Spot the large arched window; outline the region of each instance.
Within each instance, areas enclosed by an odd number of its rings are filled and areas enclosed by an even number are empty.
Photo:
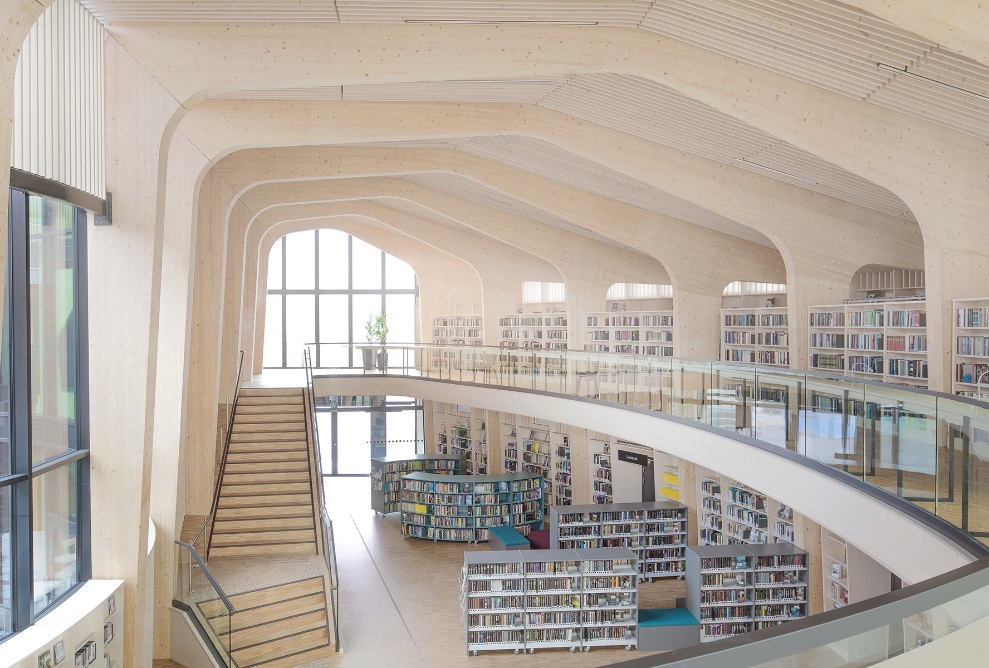
[[[355,353],[352,346],[366,343],[365,324],[370,315],[386,314],[389,330],[388,343],[411,343],[416,341],[417,286],[415,273],[407,263],[359,239],[338,230],[323,229],[291,233],[276,241],[269,254],[263,366],[291,368],[302,366],[302,351],[305,344],[318,343],[314,364],[321,368],[351,368],[363,365],[359,350]],[[400,364],[402,357],[395,355],[389,363]]]

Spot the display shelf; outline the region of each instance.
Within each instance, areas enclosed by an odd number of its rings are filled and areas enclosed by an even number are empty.
[[[464,462],[463,456],[421,454],[410,457],[388,457],[371,459],[371,507],[376,513],[386,514],[399,511],[401,500],[401,477],[409,473],[419,472],[456,475],[461,473]]]
[[[479,315],[471,316],[442,316],[434,317],[432,321],[432,340],[435,345],[465,346],[484,346],[484,340],[483,317]]]
[[[632,551],[637,557],[640,579],[684,577],[684,551],[687,540],[687,508],[676,501],[662,500],[653,502],[599,504],[576,506],[554,506],[550,508],[550,545],[561,549],[572,548],[583,549],[623,547]]]
[[[889,267],[884,267],[858,272],[853,276],[851,288],[851,297],[856,300],[871,299],[899,299],[924,296],[925,290],[925,274],[923,270],[906,269]]]
[[[555,494],[553,504],[558,506],[571,505],[573,500],[572,461],[571,443],[569,435],[557,434],[551,434],[551,443],[554,455],[553,462],[553,479],[552,483]]]
[[[487,528],[492,526],[512,525],[525,536],[532,529],[542,528],[544,511],[543,477],[538,475],[523,473],[510,473],[494,475],[443,475],[423,473],[415,473],[401,477],[401,521],[403,536],[442,541],[473,542],[487,541]]]
[[[850,302],[840,305],[809,307],[809,343],[808,362],[809,368],[831,372],[840,372],[844,375],[922,387],[926,387],[928,374],[927,359],[926,304],[923,299],[877,302]]]
[[[581,314],[582,342],[584,351],[612,352],[651,356],[670,357],[674,356],[674,344],[673,311],[644,311],[626,312],[590,312]]]
[[[703,477],[699,477],[699,490],[698,497],[700,504],[698,511],[698,544],[712,546],[726,544],[727,540],[724,534],[724,523],[722,515],[723,509],[720,480]]]
[[[480,651],[507,650],[516,653],[555,648],[587,651],[596,646],[624,646],[627,650],[637,646],[638,612],[637,561],[634,553],[624,547],[588,550],[556,549],[532,551],[465,552],[461,581],[461,608],[466,629],[467,653],[476,655]]]
[[[697,546],[687,548],[687,609],[701,622],[700,641],[705,643],[807,617],[807,553],[789,544],[760,544],[752,545]]]
[[[516,314],[500,316],[498,320],[499,346],[507,348],[566,350],[568,337],[568,320],[566,314]]]
[[[952,390],[954,394],[973,397],[978,397],[989,394],[989,297],[984,298],[962,299],[953,300],[953,337],[954,343],[952,357]]]
[[[591,498],[593,502],[606,504],[613,502],[611,454],[611,442],[595,438],[589,438],[590,470],[590,478]]]
[[[725,361],[751,363],[785,367],[789,366],[788,312],[787,307],[778,307],[721,309],[721,359]]]
[[[795,533],[793,512],[790,507],[740,483],[722,479],[719,475],[709,472],[698,476],[698,544],[710,546],[744,544],[763,544],[773,542],[793,543]]]

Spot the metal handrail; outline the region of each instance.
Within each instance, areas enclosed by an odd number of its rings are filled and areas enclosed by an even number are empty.
[[[232,429],[239,397],[244,355],[244,351],[239,351],[238,364],[233,400],[230,409],[221,457],[221,461],[214,484],[214,489],[209,518],[215,517],[218,506],[220,492],[231,440]],[[213,532],[209,531],[206,549],[207,556],[212,543]]]
[[[216,591],[228,614],[232,614],[237,611],[209,569],[207,565],[193,545],[176,540],[175,544],[187,549],[212,586]],[[190,573],[190,589],[191,587],[191,571]]]
[[[307,379],[307,385],[306,389],[309,403],[309,418],[311,427],[313,456],[316,469],[316,496],[319,508],[324,509],[323,474],[321,463],[315,396],[313,384],[313,369],[309,347],[305,347],[303,353]]]
[[[330,581],[330,594],[329,599],[332,610],[332,616],[334,631],[335,651],[340,652],[339,615],[339,580],[332,520],[330,520],[327,511],[323,508],[319,516],[324,530],[324,537],[327,546],[323,553]]]

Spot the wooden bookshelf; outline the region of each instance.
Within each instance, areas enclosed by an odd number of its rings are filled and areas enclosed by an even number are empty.
[[[857,300],[863,300],[872,298],[891,299],[904,299],[914,297],[923,297],[925,293],[925,272],[921,270],[886,267],[878,267],[870,270],[857,272],[853,277],[851,287],[851,298]]]
[[[789,366],[788,312],[786,307],[771,307],[767,308],[734,308],[721,310],[721,358],[724,361],[750,363],[785,367]]]
[[[493,475],[443,475],[424,473],[414,473],[401,477],[401,523],[403,535],[440,541],[473,542],[488,541],[487,528],[493,526],[512,525],[525,536],[533,529],[542,528],[544,511],[543,480],[541,476],[521,473]]]
[[[590,477],[591,499],[594,503],[603,504],[611,503],[613,499],[611,452],[611,441],[592,437],[588,439],[590,460]]]
[[[564,505],[572,502],[573,494],[572,467],[572,452],[568,425],[542,421],[529,417],[502,413],[500,428],[503,470],[536,473],[544,476],[547,505]]]
[[[926,305],[924,300],[890,301],[851,302],[840,305],[809,307],[809,368],[845,375],[923,387],[927,386],[927,356]]]
[[[568,319],[565,313],[554,314],[518,314],[498,316],[499,346],[507,348],[563,350],[567,349],[568,333]]]
[[[401,500],[401,477],[409,473],[418,472],[456,475],[461,473],[464,463],[463,456],[421,454],[410,457],[388,457],[371,459],[371,507],[376,513],[385,514],[399,511]]]
[[[479,651],[507,650],[519,653],[554,648],[588,651],[593,647],[612,646],[636,647],[638,640],[638,592],[636,555],[624,548],[586,550],[558,549],[530,551],[465,552],[462,579],[461,607],[466,627],[467,652],[476,656]]]
[[[711,472],[698,474],[698,521],[698,544],[710,546],[746,544],[793,543],[795,535],[793,510],[789,506],[737,482],[725,479]]]
[[[462,474],[487,474],[489,470],[489,456],[486,417],[487,411],[466,406],[441,402],[434,402],[434,426],[436,433],[436,452],[442,455],[458,456],[463,458]]]
[[[612,352],[665,357],[674,357],[673,311],[590,312],[581,314],[582,336],[582,343],[584,351]]]
[[[434,317],[432,321],[432,342],[437,345],[464,346],[484,346],[484,340],[483,317],[479,315],[471,316],[442,316]]]
[[[753,545],[696,546],[687,548],[687,608],[701,623],[700,642],[705,643],[807,617],[807,553],[789,544],[760,544]]]
[[[954,315],[953,334],[954,345],[952,355],[952,390],[955,394],[973,397],[978,397],[983,386],[982,396],[989,396],[989,297],[985,298],[963,299],[953,300],[953,311]]]

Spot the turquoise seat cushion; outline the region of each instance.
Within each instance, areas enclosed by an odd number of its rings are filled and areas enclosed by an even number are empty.
[[[489,528],[489,534],[496,537],[500,541],[507,547],[519,545],[529,545],[528,540],[517,531],[514,527],[508,526],[498,526]]]
[[[639,627],[686,626],[694,626],[699,624],[698,620],[685,608],[674,608],[670,609],[639,609]]]

